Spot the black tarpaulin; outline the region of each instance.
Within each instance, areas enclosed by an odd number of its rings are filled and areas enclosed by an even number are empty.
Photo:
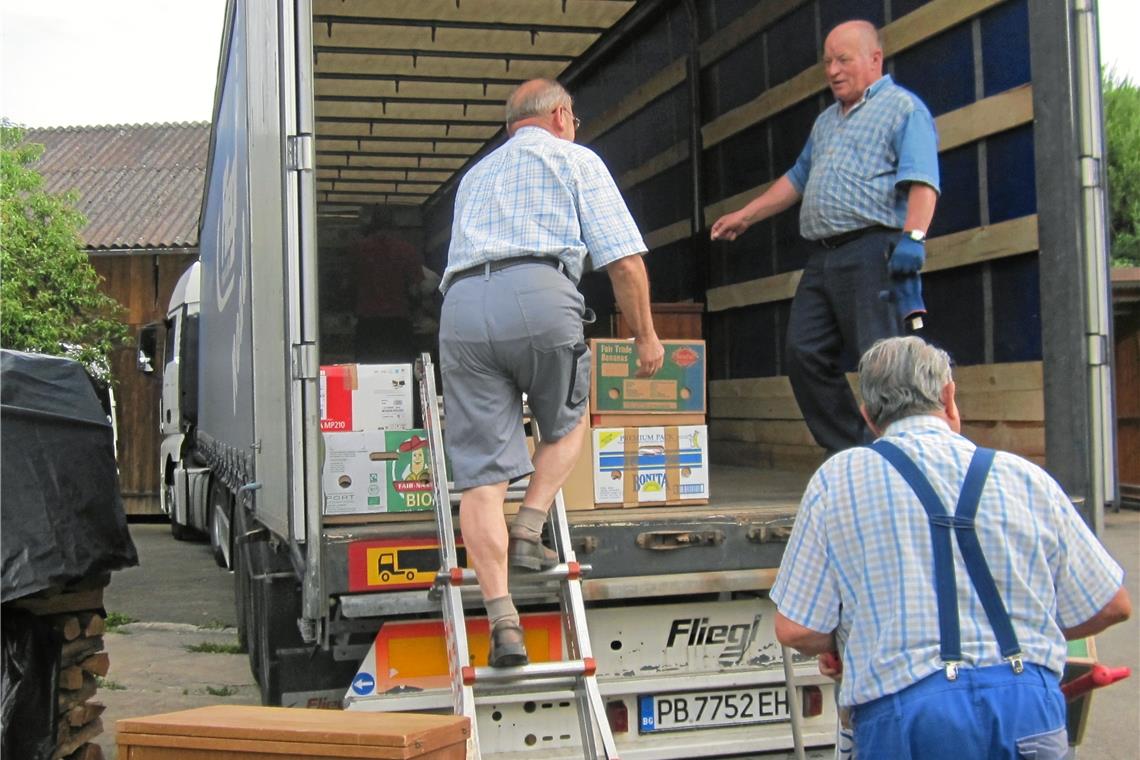
[[[2,548],[2,601],[6,603],[52,587],[62,587],[86,577],[138,564],[137,553],[129,534],[119,492],[112,429],[83,366],[64,358],[0,350],[0,544]]]

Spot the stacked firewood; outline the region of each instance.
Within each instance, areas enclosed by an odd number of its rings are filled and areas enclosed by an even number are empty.
[[[93,741],[103,730],[102,714],[106,706],[95,700],[99,678],[107,675],[110,663],[104,644],[105,619],[102,611],[103,587],[62,593],[44,598],[30,597],[15,603],[37,615],[54,629],[61,644],[59,674],[56,693],[57,719],[56,749],[52,760],[102,760],[104,756],[100,746]]]

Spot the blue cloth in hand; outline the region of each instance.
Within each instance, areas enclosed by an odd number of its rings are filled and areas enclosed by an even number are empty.
[[[897,243],[888,261],[888,267],[891,275],[902,275],[916,273],[920,271],[924,263],[925,257],[925,250],[923,242],[915,240],[904,234]]]

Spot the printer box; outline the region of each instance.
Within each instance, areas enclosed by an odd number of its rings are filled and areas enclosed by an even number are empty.
[[[341,432],[409,429],[414,425],[412,364],[340,364],[320,366],[320,404],[322,432]]]

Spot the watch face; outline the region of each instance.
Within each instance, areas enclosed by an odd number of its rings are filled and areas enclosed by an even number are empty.
[[[916,241],[921,242],[924,240],[925,236],[923,232],[916,230],[907,231],[907,235],[912,239]]]

